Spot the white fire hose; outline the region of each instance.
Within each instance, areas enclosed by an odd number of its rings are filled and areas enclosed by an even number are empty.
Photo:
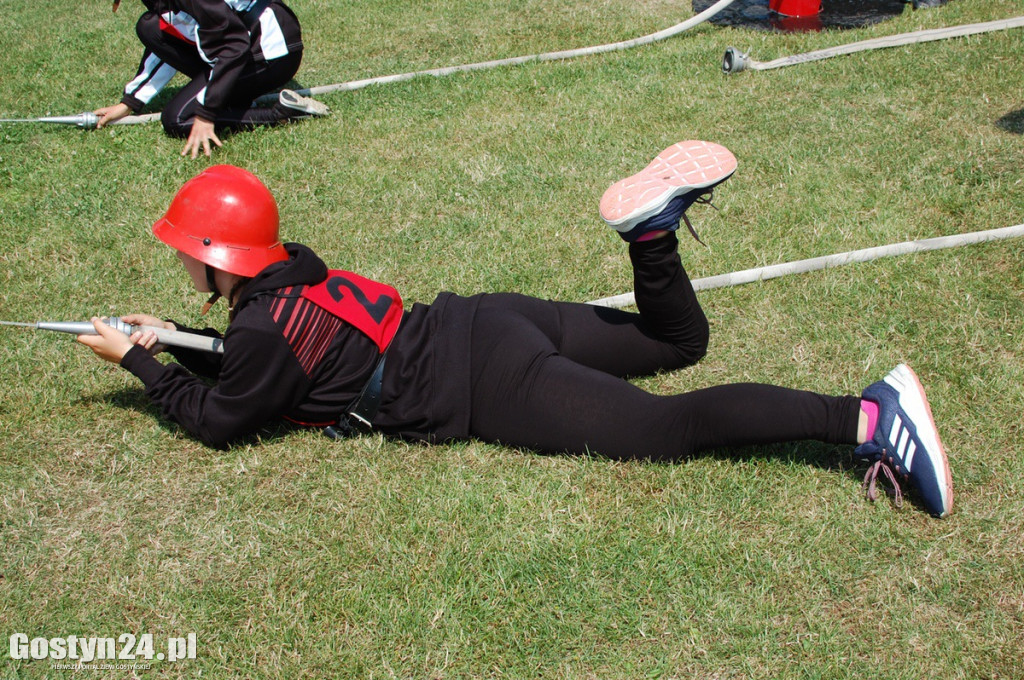
[[[830,268],[887,257],[956,247],[984,242],[1024,236],[1024,223],[1015,226],[898,243],[745,270],[692,280],[694,291],[700,291],[733,286]],[[593,305],[616,308],[622,308],[635,304],[634,293],[627,293],[588,302]]]
[[[315,95],[339,91],[349,91],[363,88],[370,85],[400,82],[423,76],[441,77],[458,73],[490,69],[503,66],[516,65],[537,61],[548,61],[568,59],[602,53],[629,49],[667,39],[707,21],[731,5],[736,0],[720,0],[702,12],[678,24],[658,32],[630,40],[603,45],[510,58],[482,62],[371,78],[297,90],[300,94]]]
[[[899,34],[861,41],[763,62],[756,61],[734,47],[728,47],[723,58],[722,69],[727,74],[737,73],[746,70],[768,70],[864,51],[926,42],[1014,28],[1024,26],[1024,16],[1014,18]]]

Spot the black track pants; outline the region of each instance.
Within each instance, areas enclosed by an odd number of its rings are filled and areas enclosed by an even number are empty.
[[[860,400],[851,396],[835,397],[761,384],[730,384],[672,396],[650,394],[623,379],[693,365],[706,353],[709,326],[678,256],[675,234],[663,238],[630,245],[638,314],[582,304],[545,301],[514,294],[491,294],[482,299],[473,326],[471,368],[471,434],[479,439],[548,452],[593,453],[615,458],[673,459],[711,448],[812,439],[828,442],[855,444]]]
[[[135,30],[144,46],[176,70],[190,78],[190,82],[180,89],[165,106],[161,115],[161,121],[166,134],[176,137],[187,137],[191,130],[192,122],[198,107],[198,98],[207,85],[210,68],[201,58],[195,46],[172,36],[160,29],[160,18],[156,12],[145,12],[138,22]],[[299,51],[268,62],[258,63],[251,58],[232,88],[230,104],[217,115],[216,125],[234,130],[247,129],[260,125],[273,125],[298,114],[276,105],[262,108],[253,107],[254,100],[287,84],[298,71],[303,53]]]

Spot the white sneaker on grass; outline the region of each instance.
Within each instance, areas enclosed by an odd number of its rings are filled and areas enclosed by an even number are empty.
[[[286,108],[299,113],[312,116],[326,116],[331,112],[328,106],[312,98],[298,94],[295,90],[284,89],[279,94],[279,101],[280,105]]]

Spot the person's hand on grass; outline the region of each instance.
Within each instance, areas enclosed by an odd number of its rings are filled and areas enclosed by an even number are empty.
[[[183,156],[190,155],[194,160],[198,155],[201,150],[208,157],[212,155],[211,142],[218,147],[222,147],[222,141],[216,136],[214,123],[198,116],[193,119],[193,123],[191,129],[187,142],[181,154]]]

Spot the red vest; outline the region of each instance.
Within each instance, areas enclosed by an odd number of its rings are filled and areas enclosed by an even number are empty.
[[[396,289],[389,286],[343,270],[330,270],[325,281],[319,284],[305,287],[301,295],[317,306],[358,329],[375,342],[381,352],[385,351],[398,329],[403,312],[401,299]]]

